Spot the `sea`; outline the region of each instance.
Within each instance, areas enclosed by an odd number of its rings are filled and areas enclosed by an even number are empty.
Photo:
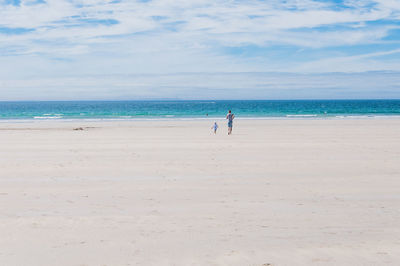
[[[166,101],[34,101],[22,101],[18,102],[0,101],[0,122],[12,120],[23,121],[61,120],[65,121],[81,119],[90,120],[133,120],[166,119],[213,119],[224,118],[228,110],[232,110],[236,118],[241,119],[333,119],[360,118],[400,117],[400,100],[219,100],[173,101]]]

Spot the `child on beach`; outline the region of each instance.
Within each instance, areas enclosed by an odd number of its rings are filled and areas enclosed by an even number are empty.
[[[218,126],[217,122],[214,122],[214,124],[211,128],[213,129],[215,135],[217,132]]]

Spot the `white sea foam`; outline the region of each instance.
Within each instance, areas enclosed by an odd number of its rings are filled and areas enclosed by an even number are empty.
[[[36,116],[32,118],[36,119],[59,119],[63,117],[61,116]]]
[[[298,114],[292,115],[288,114],[290,115],[286,115],[286,117],[317,117],[317,115],[313,114]]]

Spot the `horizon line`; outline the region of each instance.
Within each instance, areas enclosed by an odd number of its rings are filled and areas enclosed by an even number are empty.
[[[317,99],[309,98],[303,99],[194,99],[135,99],[124,100],[120,99],[104,99],[100,100],[92,99],[85,100],[81,99],[73,100],[0,100],[0,103],[26,102],[165,102],[180,101],[184,102],[215,101],[369,101],[396,100],[394,101],[400,100],[400,98],[330,98],[332,99],[326,98],[315,98]]]

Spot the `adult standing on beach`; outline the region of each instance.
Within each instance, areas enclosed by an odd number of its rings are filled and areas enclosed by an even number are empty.
[[[231,111],[232,110],[229,110],[227,115],[226,118],[227,120],[228,118],[228,135],[231,135],[232,134],[233,120],[235,116],[234,115]]]

